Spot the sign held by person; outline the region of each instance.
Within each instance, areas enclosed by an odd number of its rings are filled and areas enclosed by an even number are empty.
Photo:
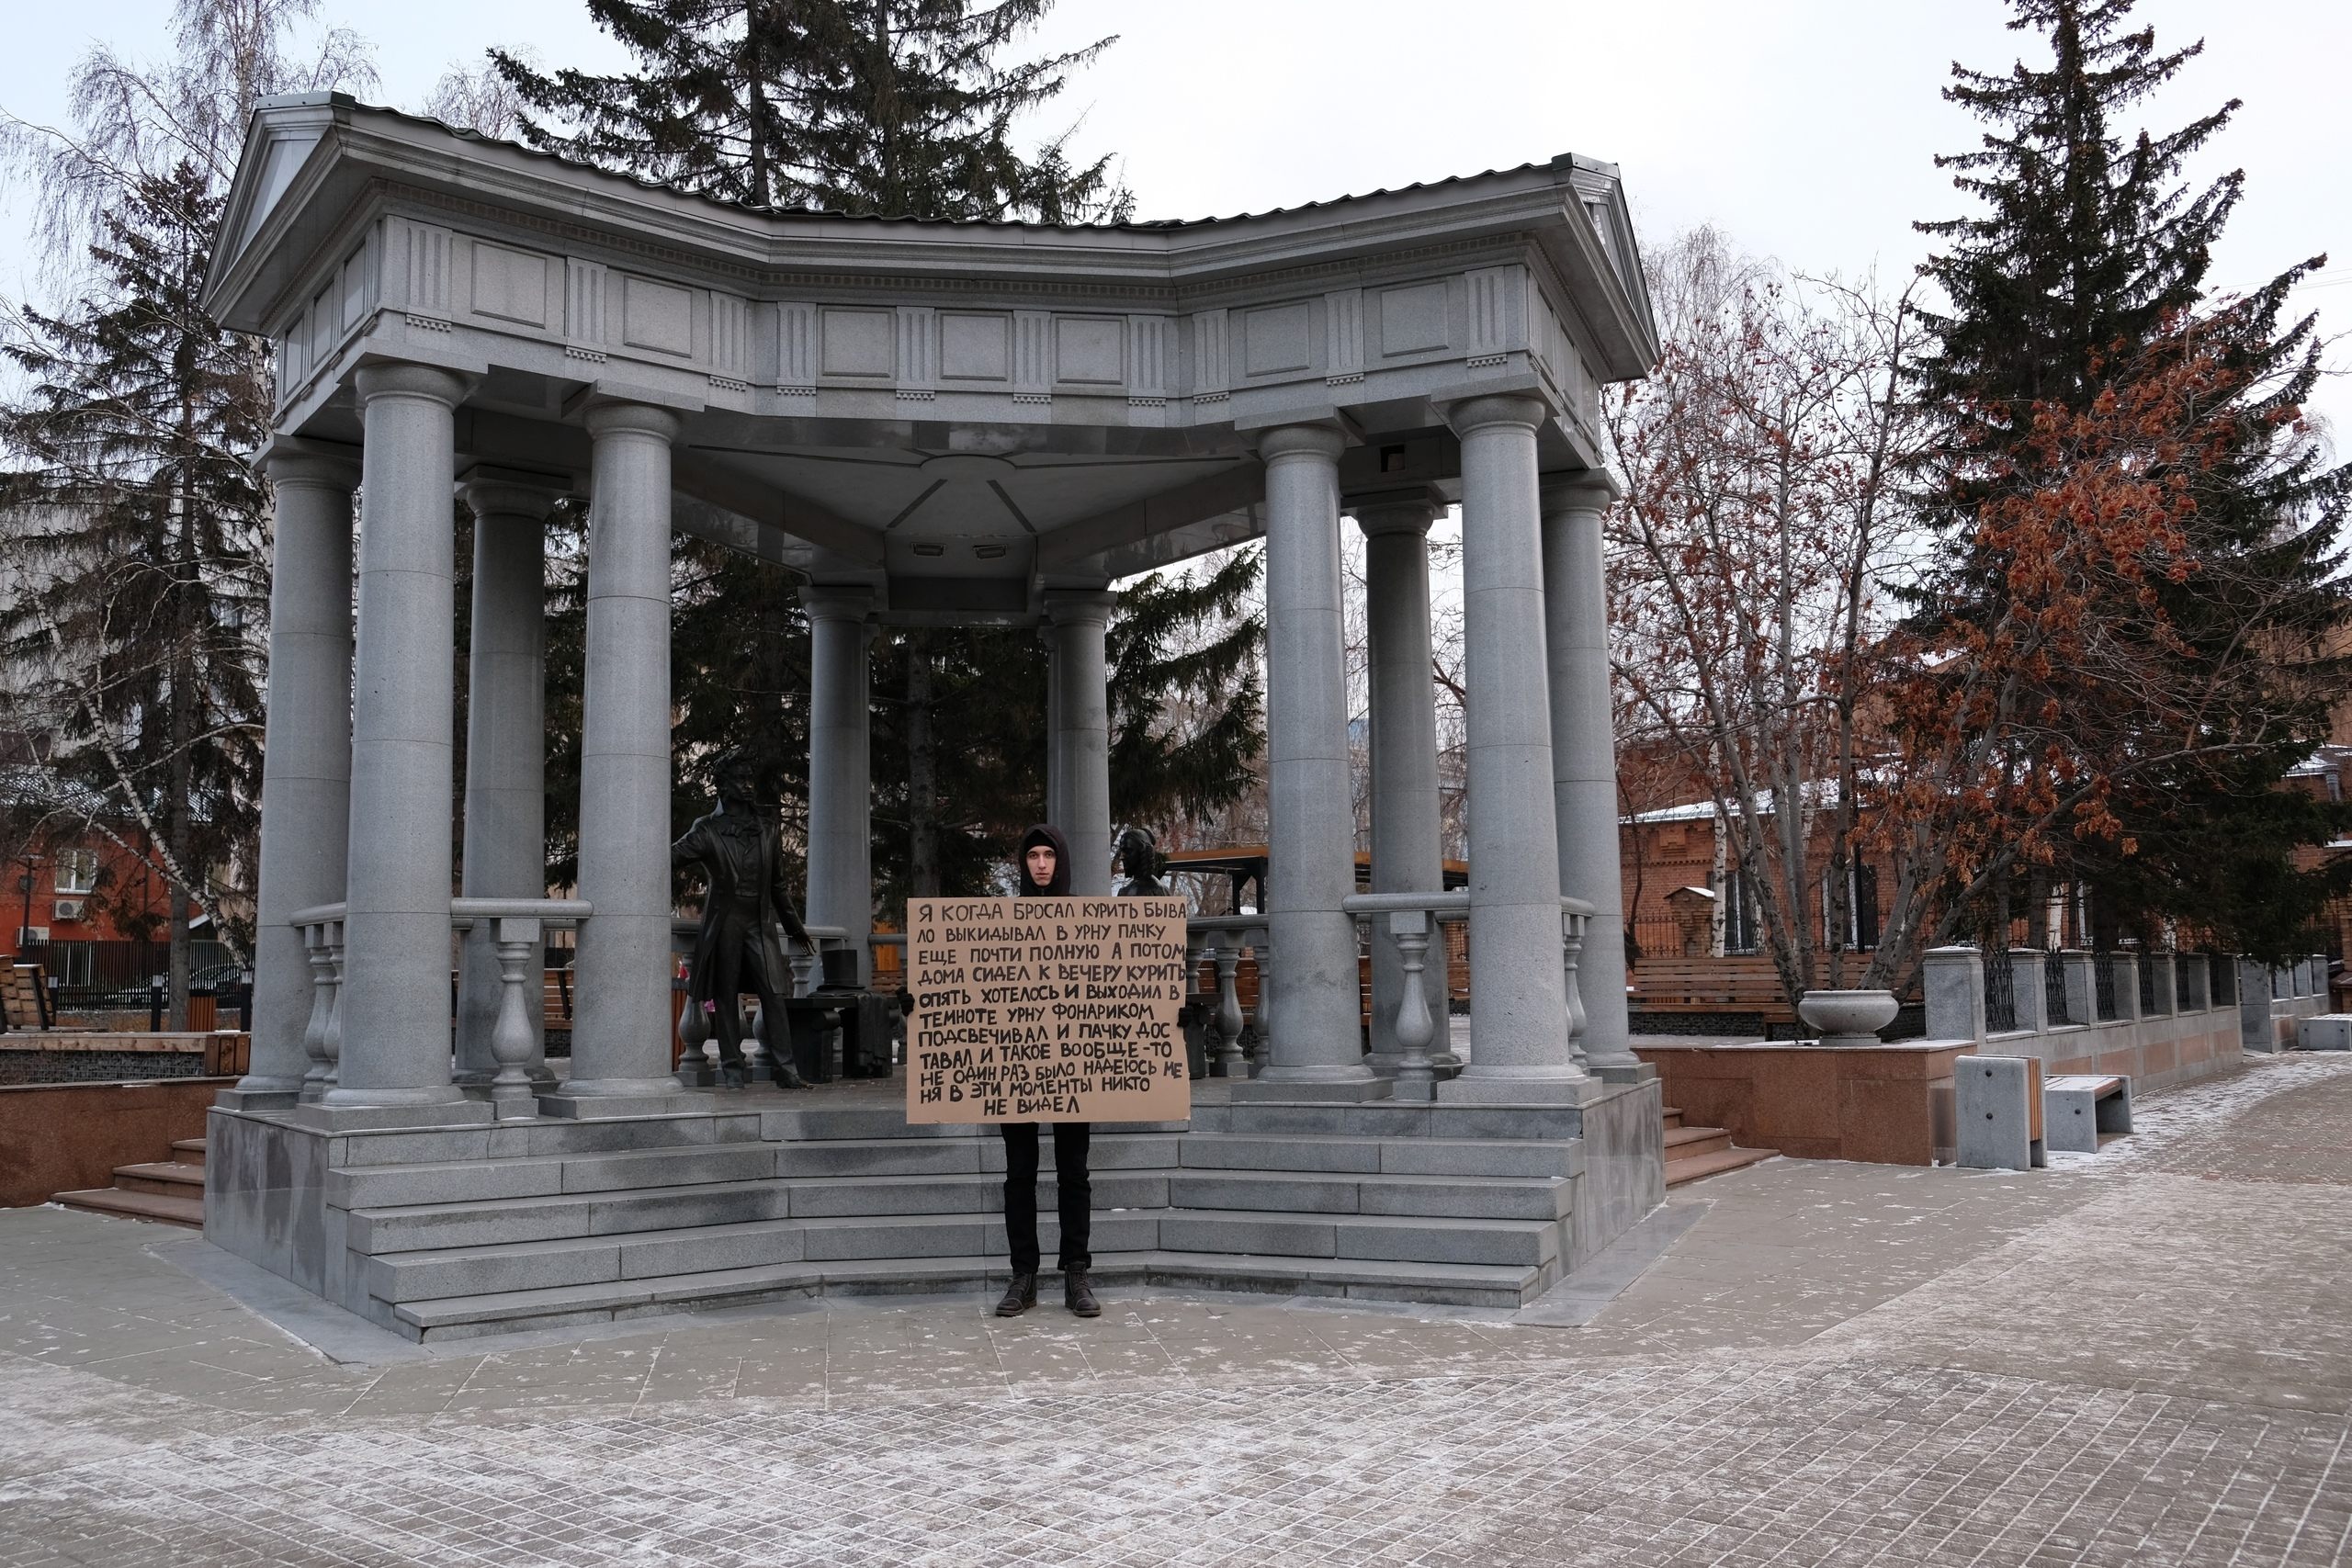
[[[1186,902],[1181,897],[1058,897],[912,898],[909,902],[907,983],[914,1000],[907,1035],[907,1120],[911,1123],[1094,1121],[1182,1121],[1190,1116],[1190,1083],[1178,1019],[1186,987]]]

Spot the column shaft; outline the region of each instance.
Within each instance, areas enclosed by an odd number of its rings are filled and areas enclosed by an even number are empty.
[[[294,911],[343,898],[347,859],[351,761],[352,594],[352,496],[358,470],[345,460],[281,453],[266,460],[275,497],[268,680],[262,794],[250,1072],[236,1087],[239,1104],[292,1104],[308,1067],[304,1041],[313,1000],[312,973],[301,934],[287,922]]]
[[[1357,938],[1341,901],[1353,891],[1353,813],[1350,777],[1339,531],[1338,460],[1345,440],[1334,428],[1283,426],[1262,433],[1260,448],[1267,466],[1267,642],[1270,861],[1266,896],[1272,951],[1266,984],[1274,1061],[1261,1077],[1274,1082],[1353,1084],[1371,1080],[1361,1052]]]
[[[1355,514],[1366,539],[1366,589],[1371,719],[1371,886],[1374,892],[1437,891],[1442,887],[1442,847],[1432,661],[1427,536],[1438,508],[1425,498],[1361,503]],[[1374,994],[1371,1048],[1381,1066],[1391,1067],[1400,1050],[1395,1037],[1395,1010],[1402,991],[1402,968],[1384,921],[1374,921],[1372,938]],[[1441,1018],[1444,987],[1442,928],[1438,928],[1431,977]]]
[[[1571,1058],[1563,955],[1557,834],[1555,818],[1535,434],[1545,410],[1533,399],[1504,396],[1472,400],[1449,411],[1462,445],[1464,613],[1466,636],[1472,986],[1470,1063],[1441,1093],[1447,1099],[1543,1098],[1584,1077]]]
[[[1555,808],[1562,892],[1594,905],[1579,958],[1578,988],[1586,1017],[1584,1043],[1589,1063],[1597,1067],[1634,1067],[1640,1064],[1630,1047],[1616,768],[1610,671],[1601,515],[1616,492],[1605,472],[1549,484],[1544,489],[1544,581],[1549,672]]]
[[[449,974],[454,750],[454,617],[453,411],[466,389],[459,378],[439,369],[402,365],[363,367],[356,378],[365,431],[344,977],[339,1086],[322,1097],[329,1107],[431,1106],[463,1100],[451,1081]]]
[[[1063,739],[1057,717],[1062,711],[1063,659],[1055,629],[1049,622],[1040,628],[1040,637],[1046,648],[1047,663],[1046,722],[1046,790],[1043,821],[1058,825],[1068,817],[1069,766],[1063,753]]]
[[[1049,719],[1061,815],[1048,819],[1063,831],[1072,856],[1070,891],[1080,896],[1108,896],[1111,891],[1111,823],[1105,632],[1114,600],[1106,591],[1050,591],[1045,599],[1054,635]]]
[[[671,690],[670,686],[671,446],[679,427],[674,413],[641,405],[614,404],[593,409],[586,419],[593,445],[579,822],[579,886],[594,909],[579,933],[571,1079],[567,1095],[593,1099],[667,1095],[680,1089],[671,1071]]]
[[[861,983],[870,975],[868,945],[872,919],[870,723],[869,719],[869,589],[804,589],[811,631],[810,763],[808,810],[808,922],[844,928],[857,952]]]
[[[461,887],[469,897],[538,898],[546,896],[544,829],[544,532],[555,491],[476,469],[461,492],[475,519]],[[481,921],[461,942],[456,1052],[460,1081],[489,1083],[499,1066],[491,1044],[503,988],[492,921]],[[536,1062],[543,1062],[543,1009],[528,1009]],[[526,961],[535,987],[544,964],[542,942]]]

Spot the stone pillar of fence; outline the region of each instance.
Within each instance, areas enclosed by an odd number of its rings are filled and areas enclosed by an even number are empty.
[[[1978,950],[1971,945],[1931,949],[1924,954],[1922,984],[1926,1008],[1926,1032],[1928,1038],[1981,1041],[1985,1037],[1985,1008],[1983,961]]]
[[[2112,955],[2117,1021],[2135,1021],[2141,1016],[2139,983],[2139,954],[2120,952]]]
[[[2186,966],[2188,1003],[2190,1010],[2199,1011],[2210,1010],[2211,1003],[2209,959],[2203,953],[2176,955],[2176,964]]]
[[[2041,1032],[2049,1026],[2044,985],[2045,951],[2038,948],[2019,947],[2008,950],[2011,973],[2014,1029],[2020,1032]]]
[[[2278,1047],[2272,1021],[2272,973],[2267,966],[2242,956],[2236,959],[2237,997],[2242,1048],[2270,1054]]]
[[[2086,951],[2066,950],[2060,954],[2065,976],[2065,990],[2071,1023],[2087,1025],[2099,1021],[2095,956]]]

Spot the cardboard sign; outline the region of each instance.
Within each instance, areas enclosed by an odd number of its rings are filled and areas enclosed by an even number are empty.
[[[907,1118],[910,1123],[1091,1121],[1181,1121],[1190,1117],[1190,1086],[1178,1015],[1185,991],[1186,905],[1182,897],[910,898],[907,983],[915,1003],[907,1029]]]

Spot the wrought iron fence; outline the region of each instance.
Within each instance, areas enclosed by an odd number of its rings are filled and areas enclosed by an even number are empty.
[[[2193,1005],[2193,989],[2191,980],[2192,955],[2175,953],[2173,964],[2175,1012],[2185,1012],[2190,1010]]]
[[[168,1002],[170,944],[164,941],[88,940],[26,943],[17,961],[41,966],[54,1004],[61,1010],[136,1010]],[[231,964],[225,943],[199,939],[190,943],[191,991],[243,991],[244,975]]]
[[[2120,1008],[2117,991],[2117,955],[2109,951],[2094,954],[2094,999],[2098,1021],[2111,1021],[2120,1019]]]
[[[2151,954],[2143,953],[2137,955],[2137,964],[2140,1016],[2148,1017],[2158,1013],[2156,978]]]
[[[2072,1017],[2064,960],[2060,953],[2047,952],[2042,956],[2041,970],[2044,1009],[2043,1021],[2045,1026],[2070,1024],[2078,1021]]]
[[[1984,954],[1984,964],[1986,1028],[1988,1032],[2008,1032],[2017,1029],[2014,981],[2014,966],[2007,949],[1987,949]]]

